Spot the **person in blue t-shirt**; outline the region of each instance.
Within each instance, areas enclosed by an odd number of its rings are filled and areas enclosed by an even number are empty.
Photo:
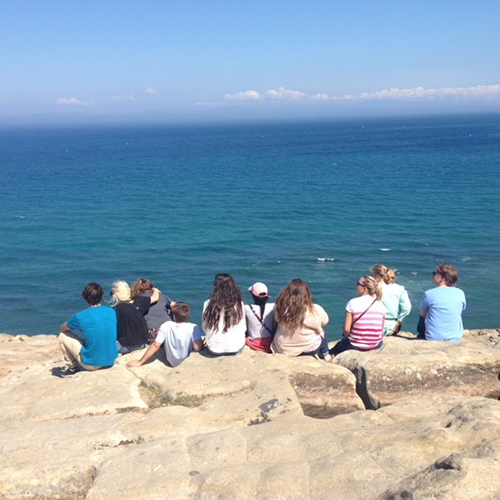
[[[459,275],[458,271],[454,266],[444,263],[439,265],[433,273],[433,280],[437,287],[425,292],[421,303],[419,327],[418,326],[419,337],[428,340],[459,342],[461,341],[463,334],[462,312],[466,307],[466,301],[464,292],[460,289],[456,287]]]
[[[91,282],[86,285],[82,292],[82,296],[87,303],[89,307],[73,316],[61,326],[61,332],[59,336],[59,343],[65,359],[66,368],[59,374],[63,377],[71,375],[80,370],[94,371],[103,368],[112,367],[118,355],[116,343],[117,337],[117,320],[116,313],[112,308],[101,305],[104,292],[102,287],[97,282]]]

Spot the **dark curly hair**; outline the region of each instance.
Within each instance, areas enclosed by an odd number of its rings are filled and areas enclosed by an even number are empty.
[[[222,317],[223,322],[223,333],[225,333],[231,328],[238,324],[243,319],[242,295],[237,283],[231,275],[224,273],[216,274],[213,287],[213,291],[203,315],[204,330],[217,330]]]
[[[82,292],[82,297],[89,305],[94,306],[100,304],[102,300],[104,293],[103,289],[98,283],[94,282],[89,282],[84,288]]]

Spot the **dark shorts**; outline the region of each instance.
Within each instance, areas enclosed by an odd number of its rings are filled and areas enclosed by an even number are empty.
[[[330,355],[337,355],[343,352],[350,350],[354,350],[362,352],[366,352],[370,350],[374,350],[379,349],[383,346],[383,340],[376,346],[372,349],[367,350],[365,349],[361,349],[351,344],[348,339],[344,337],[344,338],[335,345],[330,351]]]

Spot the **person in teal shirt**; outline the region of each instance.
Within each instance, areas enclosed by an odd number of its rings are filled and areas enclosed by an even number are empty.
[[[398,334],[401,329],[402,323],[410,313],[412,308],[408,293],[404,287],[396,283],[396,279],[397,275],[395,270],[389,269],[384,265],[380,264],[372,267],[372,275],[376,280],[382,290],[382,302],[386,309],[387,313],[385,320],[384,331],[385,336]]]
[[[62,377],[71,375],[80,370],[94,371],[103,368],[112,367],[118,355],[116,343],[117,337],[117,320],[116,313],[113,309],[101,305],[104,292],[102,287],[97,282],[91,282],[86,285],[82,292],[82,296],[87,303],[89,307],[73,316],[61,326],[61,332],[59,336],[59,343],[65,359],[66,368],[59,373]]]

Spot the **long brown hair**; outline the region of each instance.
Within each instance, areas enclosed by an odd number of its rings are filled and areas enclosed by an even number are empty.
[[[312,295],[308,286],[302,279],[296,278],[291,281],[279,294],[276,300],[275,309],[275,316],[277,323],[282,325],[292,331],[298,330],[303,327],[306,312],[313,310],[313,302]]]
[[[153,282],[148,279],[140,278],[134,284],[132,288],[131,293],[132,297],[140,296],[144,294],[146,292],[152,291],[154,287]]]
[[[237,325],[243,319],[242,295],[237,283],[231,275],[224,273],[216,275],[214,282],[213,291],[203,315],[204,330],[214,330],[218,328],[221,318],[224,320],[223,333],[225,333],[231,328]]]

